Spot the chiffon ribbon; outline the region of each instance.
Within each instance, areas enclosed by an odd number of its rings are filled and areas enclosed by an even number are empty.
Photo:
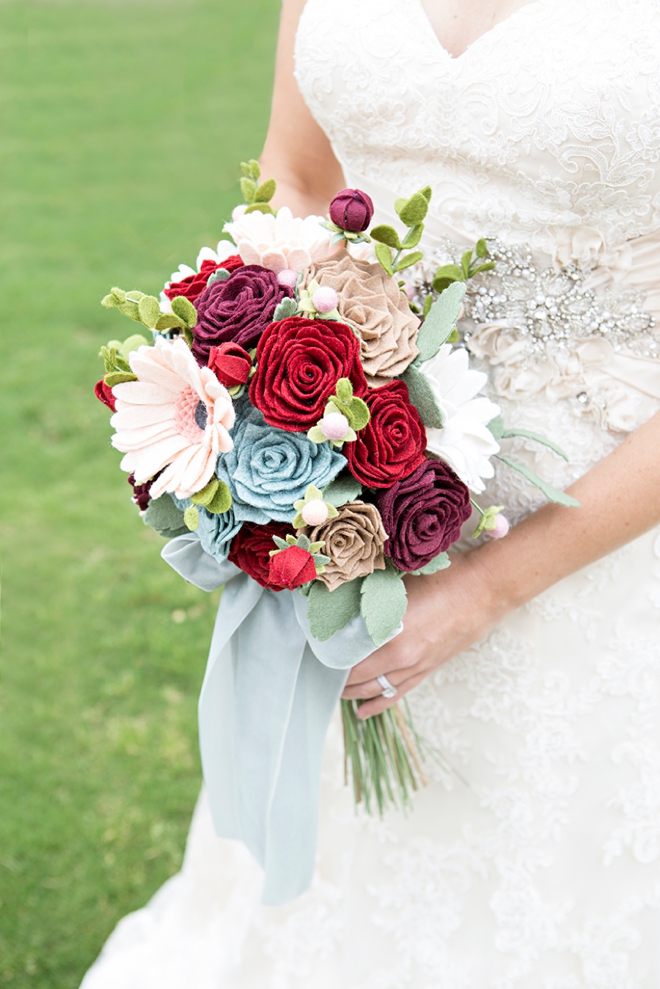
[[[350,668],[375,649],[361,617],[355,618],[329,641],[321,643],[312,636],[306,616],[307,600],[297,591],[273,592],[262,587],[231,563],[219,563],[202,549],[198,536],[194,532],[173,538],[163,549],[162,558],[187,581],[208,592],[224,585],[199,703],[199,730],[203,771],[215,828],[219,836],[242,840],[266,872],[262,902],[271,906],[287,902],[309,888],[314,870],[318,824],[322,751],[332,712],[342,692]]]

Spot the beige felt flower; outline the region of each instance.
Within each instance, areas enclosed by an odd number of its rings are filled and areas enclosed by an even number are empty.
[[[314,278],[320,285],[333,288],[339,295],[338,309],[340,318],[355,328],[361,338],[363,366],[370,386],[377,387],[402,374],[418,354],[416,343],[420,321],[410,310],[406,294],[400,290],[396,278],[389,277],[380,265],[354,258],[344,252],[337,258],[313,264],[305,276],[305,286]]]
[[[387,538],[379,512],[375,506],[358,500],[346,504],[338,509],[338,515],[318,527],[304,530],[312,542],[325,541],[321,552],[331,559],[318,579],[325,583],[331,592],[343,583],[367,575],[375,570],[385,570],[384,544]]]

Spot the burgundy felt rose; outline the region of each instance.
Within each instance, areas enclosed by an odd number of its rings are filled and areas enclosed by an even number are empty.
[[[284,539],[288,535],[293,533],[291,526],[277,522],[271,522],[265,525],[258,525],[245,521],[233,539],[228,558],[232,562],[256,581],[262,586],[277,591],[284,589],[284,585],[272,583],[270,575],[270,551],[276,548],[273,538],[274,534]]]
[[[249,353],[240,345],[233,343],[224,343],[217,347],[212,347],[209,353],[208,365],[221,383],[228,388],[247,383],[252,365],[252,360]]]
[[[171,300],[180,296],[184,296],[193,303],[204,290],[210,275],[220,268],[232,272],[244,265],[240,255],[232,255],[221,262],[217,263],[209,259],[203,261],[199,272],[193,275],[188,276],[177,282],[171,282],[164,290],[164,294]]]
[[[116,410],[115,399],[111,389],[102,378],[101,380],[94,385],[94,393],[99,400],[114,412]]]
[[[264,329],[269,325],[277,305],[283,298],[292,296],[292,289],[279,284],[275,273],[258,265],[246,265],[236,270],[228,279],[215,281],[203,291],[196,302],[198,321],[193,330],[192,352],[200,363],[207,363],[211,347],[226,342],[234,342],[246,348],[255,346]]]
[[[285,550],[281,551],[270,558],[269,576],[270,586],[292,590],[316,578],[316,570],[314,560],[311,553],[298,546],[292,546]]]
[[[347,325],[338,322],[291,317],[270,325],[260,339],[257,349],[257,369],[250,385],[250,400],[262,413],[268,424],[289,431],[305,431],[315,425],[323,416],[328,399],[335,393],[337,382],[341,377],[350,379],[356,396],[363,396],[368,390],[360,358],[360,342]]]
[[[357,233],[366,230],[373,216],[374,210],[373,202],[367,194],[356,189],[346,189],[339,193],[332,201],[329,208],[330,218],[335,225],[344,230]]]
[[[418,412],[409,400],[407,385],[399,379],[385,386],[371,391],[364,397],[372,416],[366,427],[359,432],[356,442],[346,443],[342,451],[347,456],[349,469],[355,478],[367,487],[386,488],[407,477],[423,462],[426,445],[426,432]]]
[[[460,536],[461,526],[471,515],[469,489],[443,461],[426,460],[409,476],[378,495],[376,502],[389,537],[384,550],[400,570],[411,571],[420,569],[451,546]]]
[[[128,476],[127,481],[131,486],[133,490],[132,500],[143,513],[146,510],[151,500],[150,491],[152,485],[156,478],[156,476],[143,484],[136,484],[134,474],[132,473]]]

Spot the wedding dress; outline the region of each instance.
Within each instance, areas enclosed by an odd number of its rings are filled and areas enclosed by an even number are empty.
[[[84,989],[643,989],[660,987],[660,533],[653,532],[560,583],[507,618],[484,640],[440,669],[409,696],[417,726],[457,771],[430,766],[431,784],[417,795],[411,815],[389,812],[382,820],[355,813],[343,777],[341,733],[333,725],[326,751],[317,871],[312,888],[293,903],[277,908],[260,906],[261,872],[241,845],[215,837],[203,795],[195,813],[183,867],[142,910],[123,919],[83,983]],[[660,5],[654,0],[535,0],[453,58],[442,48],[419,0],[308,0],[296,40],[297,77],[301,90],[344,167],[347,184],[372,194],[381,220],[392,219],[392,200],[431,183],[433,194],[426,245],[429,270],[486,236],[499,264],[497,276],[470,290],[467,307],[468,346],[490,376],[491,396],[502,405],[506,423],[550,435],[568,453],[568,463],[524,439],[505,442],[540,475],[563,487],[582,474],[659,409],[660,263]],[[543,500],[520,476],[500,464],[482,502],[503,504],[510,519],[519,520]]]

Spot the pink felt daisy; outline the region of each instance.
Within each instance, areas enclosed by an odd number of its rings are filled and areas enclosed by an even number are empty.
[[[133,474],[137,484],[145,483],[160,471],[150,490],[153,499],[168,491],[185,499],[203,488],[212,478],[219,453],[230,451],[234,445],[228,431],[234,426],[235,414],[229,393],[208,367],[199,367],[184,340],[167,341],[159,337],[154,347],[142,346],[129,355],[129,363],[138,380],[115,385],[113,389],[117,410],[110,421],[116,432],[112,439],[113,446],[126,454],[121,463],[122,469]]]

